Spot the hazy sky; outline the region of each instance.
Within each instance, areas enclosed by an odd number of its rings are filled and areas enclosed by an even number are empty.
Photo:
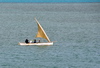
[[[0,2],[100,2],[100,0],[0,0]]]

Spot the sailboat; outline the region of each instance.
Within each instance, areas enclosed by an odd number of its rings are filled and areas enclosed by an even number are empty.
[[[47,40],[47,42],[43,42],[31,43],[23,43],[19,42],[19,45],[53,45],[53,41],[52,43],[44,30],[36,18],[35,17],[36,24],[37,22],[38,30],[38,31],[36,35],[37,38],[42,38]]]

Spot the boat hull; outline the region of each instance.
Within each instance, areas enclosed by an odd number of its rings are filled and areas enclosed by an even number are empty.
[[[48,46],[53,45],[53,42],[41,43],[23,43],[19,42],[19,45],[38,45],[42,46],[40,45],[44,46],[44,45]]]

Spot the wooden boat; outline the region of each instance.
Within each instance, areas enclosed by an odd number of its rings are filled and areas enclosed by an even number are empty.
[[[47,40],[47,42],[34,43],[23,43],[19,42],[19,45],[53,45],[53,41],[52,43],[44,30],[36,18],[35,18],[38,28],[38,33],[37,31],[36,37],[39,38],[37,37],[43,38]]]

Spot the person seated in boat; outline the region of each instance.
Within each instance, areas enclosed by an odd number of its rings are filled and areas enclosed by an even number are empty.
[[[32,43],[32,40],[29,42]]]
[[[37,42],[40,43],[40,40]]]
[[[36,39],[34,39],[34,43],[36,43]]]
[[[26,38],[25,43],[29,43],[29,40],[27,39]]]

